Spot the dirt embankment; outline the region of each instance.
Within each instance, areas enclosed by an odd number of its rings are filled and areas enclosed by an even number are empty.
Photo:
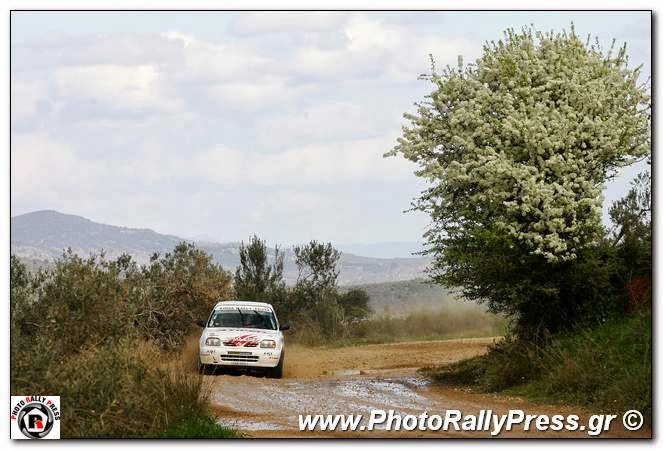
[[[393,431],[380,430],[351,432],[335,431],[298,431],[298,418],[300,414],[363,414],[366,418],[373,409],[393,410],[399,415],[428,413],[443,415],[447,409],[457,409],[466,414],[479,414],[479,410],[491,410],[496,414],[505,414],[511,409],[521,409],[527,414],[577,414],[585,421],[590,413],[577,408],[533,404],[522,399],[500,395],[473,393],[463,389],[431,384],[429,380],[417,373],[417,368],[469,358],[484,353],[495,338],[478,338],[438,341],[410,342],[337,348],[307,348],[292,346],[287,348],[284,379],[277,380],[245,375],[208,376],[212,403],[221,423],[238,429],[254,437],[401,437],[489,437],[489,432]],[[501,433],[500,437],[588,437],[587,431],[567,432],[548,432],[526,431],[518,428],[506,433]],[[602,437],[649,437],[651,430],[625,431],[619,417],[615,426]]]

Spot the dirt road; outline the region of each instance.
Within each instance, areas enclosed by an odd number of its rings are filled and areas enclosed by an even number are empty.
[[[379,430],[358,432],[298,431],[298,418],[299,414],[363,414],[367,417],[373,409],[393,410],[400,415],[410,414],[418,415],[424,412],[443,415],[447,409],[457,409],[466,414],[478,414],[481,409],[490,409],[496,414],[503,414],[512,409],[521,409],[527,414],[577,414],[582,418],[589,416],[586,411],[565,407],[535,405],[521,399],[496,395],[473,393],[457,388],[435,385],[416,372],[418,368],[467,358],[484,353],[494,338],[481,338],[372,345],[327,349],[288,347],[284,379],[277,380],[245,375],[227,375],[207,376],[212,402],[220,423],[236,428],[253,437],[489,437],[489,432],[421,431],[404,431],[398,432]],[[508,433],[501,433],[502,437],[587,437],[587,432],[540,432],[515,429]],[[650,431],[631,432],[624,430],[619,417],[615,426],[602,437],[647,437]]]

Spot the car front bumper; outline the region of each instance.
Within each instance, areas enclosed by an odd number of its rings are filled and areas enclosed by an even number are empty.
[[[231,367],[253,367],[272,368],[278,365],[281,355],[281,349],[277,348],[265,349],[259,348],[225,347],[207,347],[200,347],[199,355],[201,364]]]

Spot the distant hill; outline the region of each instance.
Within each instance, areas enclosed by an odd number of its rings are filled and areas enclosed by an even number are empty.
[[[11,217],[11,250],[13,254],[31,261],[51,261],[61,255],[64,249],[69,248],[80,255],[86,256],[92,253],[98,254],[102,249],[110,259],[126,253],[133,257],[140,263],[146,263],[154,252],[164,253],[170,251],[180,242],[188,241],[211,254],[216,262],[225,268],[234,271],[239,263],[239,243],[234,242],[228,243],[197,242],[170,235],[161,234],[149,229],[128,228],[98,223],[82,217],[49,210],[44,210]],[[421,276],[429,260],[425,258],[380,258],[360,256],[344,252],[341,257],[340,266],[339,284],[343,285],[405,280],[416,278]],[[293,283],[297,274],[293,253],[289,248],[285,250],[285,277],[287,282]]]
[[[364,256],[379,258],[405,258],[416,257],[416,254],[424,249],[423,243],[419,242],[382,242],[380,243],[354,244],[339,244],[335,247],[341,251]]]
[[[476,308],[485,309],[474,303],[465,301],[445,287],[430,283],[423,278],[399,281],[364,284],[346,286],[341,290],[346,291],[353,288],[361,288],[368,293],[370,300],[369,304],[376,315],[384,314],[399,315],[421,310],[437,310],[443,307]]]
[[[183,239],[173,236],[160,234],[148,229],[135,229],[97,223],[83,217],[46,210],[11,217],[11,242],[12,252],[35,259],[51,259],[59,256],[65,248],[71,247],[75,252],[84,255],[104,249],[112,256],[128,253],[143,261],[147,261],[152,253],[170,250]]]

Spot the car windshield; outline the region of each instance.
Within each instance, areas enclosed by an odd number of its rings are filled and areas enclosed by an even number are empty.
[[[272,311],[265,309],[258,310],[249,308],[231,307],[224,307],[219,309],[214,310],[208,322],[208,327],[248,328],[277,330],[276,319]]]

